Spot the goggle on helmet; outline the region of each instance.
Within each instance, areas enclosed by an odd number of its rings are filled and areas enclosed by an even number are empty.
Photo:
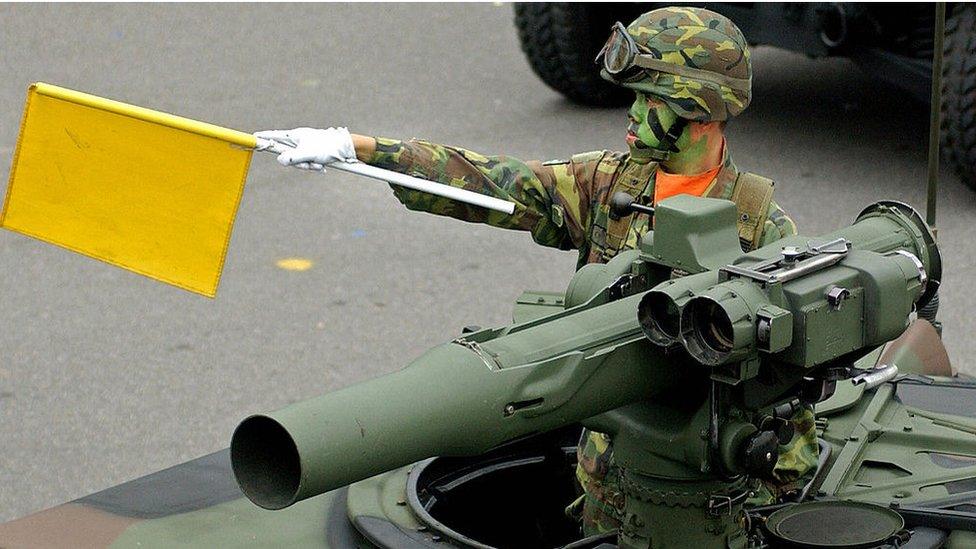
[[[638,87],[627,85],[648,82],[656,83],[662,75],[670,75],[701,83],[707,83],[725,87],[736,92],[747,95],[751,93],[751,78],[737,78],[707,70],[671,63],[663,60],[649,50],[642,49],[621,22],[616,22],[611,29],[609,38],[597,55],[595,62],[602,66],[604,77],[615,83],[629,87]],[[669,103],[671,98],[665,95],[654,94]]]

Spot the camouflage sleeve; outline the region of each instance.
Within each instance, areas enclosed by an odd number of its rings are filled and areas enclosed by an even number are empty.
[[[773,476],[779,489],[790,488],[797,488],[796,483],[807,478],[817,467],[819,455],[819,446],[817,440],[814,405],[806,404],[796,410],[791,420],[794,430],[794,437],[786,443],[779,446],[779,457],[773,471]]]
[[[529,231],[537,244],[564,249],[579,248],[585,240],[589,214],[590,192],[588,187],[599,160],[546,162],[524,162],[507,156],[486,156],[460,148],[433,144],[417,140],[404,141],[376,138],[376,151],[367,163],[383,168],[510,201],[516,204],[514,214],[508,215],[418,191],[392,186],[395,196],[409,209],[443,215],[470,222],[478,222],[509,229]]]
[[[771,201],[769,205],[767,216],[760,241],[759,247],[764,246],[785,237],[797,235],[797,229],[795,224],[791,218],[785,213],[775,201]]]

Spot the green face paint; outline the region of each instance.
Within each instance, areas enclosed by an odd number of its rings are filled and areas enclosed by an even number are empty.
[[[630,149],[632,159],[639,162],[647,162],[654,159],[654,151],[662,146],[661,140],[669,128],[674,124],[678,117],[676,113],[663,102],[649,97],[641,93],[637,93],[637,96],[629,111],[628,116],[631,122],[626,140]]]

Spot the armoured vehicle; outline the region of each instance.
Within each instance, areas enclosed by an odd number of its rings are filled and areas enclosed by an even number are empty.
[[[773,46],[815,57],[847,57],[873,78],[903,90],[922,106],[928,101],[932,70],[934,17],[931,4],[897,3],[714,3],[688,3],[705,6],[732,19],[752,44]],[[611,106],[628,104],[631,99],[626,91],[603,80],[593,60],[606,39],[609,28],[617,21],[629,22],[642,13],[666,4],[658,3],[525,3],[515,5],[515,20],[522,48],[532,69],[545,83],[571,100],[586,105]],[[976,9],[970,4],[950,4],[945,30],[942,101],[943,125],[942,137],[944,157],[970,187],[976,189],[976,78],[970,63],[976,51]]]
[[[917,211],[898,202],[880,202],[866,208],[850,226],[816,238],[796,236],[747,254],[739,254],[735,207],[730,202],[680,195],[658,204],[654,227],[635,250],[577,272],[564,293],[528,292],[516,302],[513,325],[465,331],[452,341],[430,350],[403,370],[270,413],[251,416],[239,424],[229,449],[0,526],[0,546],[233,546],[400,547],[974,547],[976,537],[976,380],[954,376],[933,321],[942,263],[934,236]],[[581,424],[613,434],[626,497],[622,530],[584,539],[562,509],[576,497],[575,446]],[[780,441],[793,436],[785,419],[798,402],[816,402],[821,463],[803,488],[766,507],[744,505],[777,459]],[[629,215],[639,206],[619,196],[616,215]]]

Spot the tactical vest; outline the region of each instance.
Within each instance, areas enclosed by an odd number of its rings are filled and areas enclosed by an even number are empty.
[[[634,198],[637,203],[648,205],[654,200],[650,182],[657,170],[657,163],[640,164],[629,161],[620,171],[621,158],[605,154],[598,167],[599,172],[616,174],[607,193],[599,205],[590,229],[589,248],[582,263],[607,262],[622,250],[630,248],[627,241],[633,225],[643,217],[643,222],[648,222],[645,214],[632,213],[626,216],[616,217],[610,213],[609,199],[615,192],[625,192]],[[761,241],[774,187],[772,180],[754,174],[742,172],[736,175],[730,200],[735,203],[738,211],[737,228],[741,246],[744,251],[755,249]],[[724,199],[725,187],[713,183],[703,196]],[[722,176],[721,170],[717,178]]]

